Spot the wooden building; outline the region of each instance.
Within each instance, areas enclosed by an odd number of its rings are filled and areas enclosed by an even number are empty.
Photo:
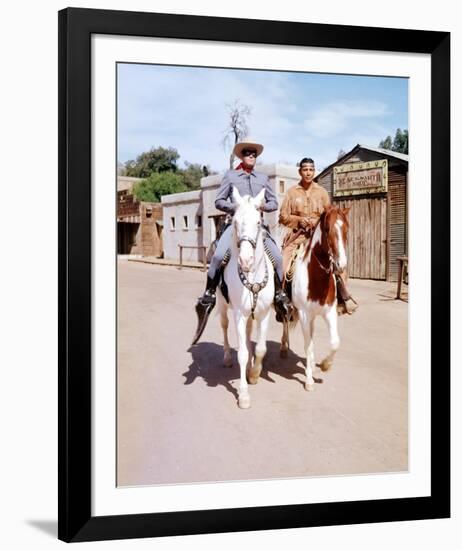
[[[139,179],[118,176],[117,205],[117,253],[121,255],[153,256],[160,257],[163,253],[162,233],[163,229],[163,220],[162,208],[161,203],[141,202],[136,199],[132,192],[133,185]]]
[[[350,223],[348,250],[348,272],[350,277],[393,281],[397,281],[399,264],[397,256],[407,255],[408,248],[407,237],[407,201],[408,155],[378,148],[373,148],[359,144],[321,172],[314,179],[327,190],[333,203],[342,207],[350,207],[349,219]]]

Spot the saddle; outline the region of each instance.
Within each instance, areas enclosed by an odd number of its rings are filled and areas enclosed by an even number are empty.
[[[347,289],[343,278],[338,274],[334,272],[337,294],[337,300],[338,302],[337,311],[339,315],[346,313],[351,314],[354,312],[358,305]],[[292,281],[295,269],[295,263],[297,259],[301,254],[304,243],[300,243],[300,245],[295,248],[290,259],[288,268],[284,276],[283,287],[288,297],[292,302]],[[355,306],[349,308],[346,303],[351,300]],[[287,241],[292,242],[295,238]],[[298,237],[300,233],[296,236]]]
[[[284,275],[283,283],[283,287],[290,301],[292,302],[292,281],[295,270],[295,265],[296,259],[300,256],[302,249],[304,243],[300,243],[300,245],[295,248],[290,259],[288,267]]]
[[[306,241],[299,244],[293,251],[286,271],[284,275],[283,287],[289,298],[292,302],[292,281],[295,269],[295,263],[297,258],[301,255],[302,249]],[[314,232],[314,229],[305,230],[307,229],[300,228],[287,236],[283,245],[284,248],[288,246],[297,239],[300,235],[305,235],[306,239],[308,242],[308,246]]]

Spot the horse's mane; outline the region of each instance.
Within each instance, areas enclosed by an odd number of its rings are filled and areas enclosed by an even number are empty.
[[[345,243],[347,238],[349,224],[348,219],[344,211],[339,207],[332,205],[328,205],[323,212],[313,230],[313,236],[319,225],[321,229],[321,234],[326,235],[331,242],[335,239],[335,226],[337,219],[341,219],[343,223],[342,228],[342,235]],[[312,247],[312,240],[307,247],[304,256],[305,260],[308,254]]]

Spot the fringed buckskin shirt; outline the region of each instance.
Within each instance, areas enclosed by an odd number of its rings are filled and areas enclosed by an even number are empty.
[[[321,186],[313,181],[307,191],[299,184],[289,189],[285,196],[280,210],[279,223],[294,230],[300,229],[299,223],[303,218],[307,217],[312,225],[316,224],[326,207],[330,202],[329,196],[326,190]]]

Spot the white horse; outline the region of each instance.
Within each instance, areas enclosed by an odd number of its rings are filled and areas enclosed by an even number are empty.
[[[265,251],[262,230],[262,223],[259,209],[265,200],[265,192],[264,188],[255,198],[248,196],[241,197],[237,189],[233,187],[233,199],[237,206],[232,223],[232,241],[230,258],[224,272],[224,279],[228,287],[229,305],[225,300],[220,290],[217,294],[218,310],[220,314],[224,338],[224,366],[232,367],[232,362],[228,337],[228,309],[232,309],[238,338],[238,360],[240,368],[240,383],[238,393],[238,407],[245,409],[250,407],[250,397],[247,383],[256,384],[261,372],[263,359],[266,353],[266,340],[270,315],[274,294],[274,268]],[[250,342],[253,320],[257,321],[257,334],[254,360]]]
[[[344,271],[347,265],[346,246],[348,227],[348,209],[340,209],[331,205],[321,216],[311,239],[299,253],[296,258],[292,282],[292,302],[296,309],[294,321],[300,321],[304,338],[304,344],[306,359],[306,371],[305,390],[314,391],[313,368],[315,364],[313,337],[315,317],[320,315],[328,326],[330,345],[330,352],[319,365],[322,371],[326,371],[330,369],[333,363],[334,357],[340,346],[337,321],[337,299],[335,275]],[[280,350],[282,357],[286,357],[288,348],[288,326],[285,322]]]

